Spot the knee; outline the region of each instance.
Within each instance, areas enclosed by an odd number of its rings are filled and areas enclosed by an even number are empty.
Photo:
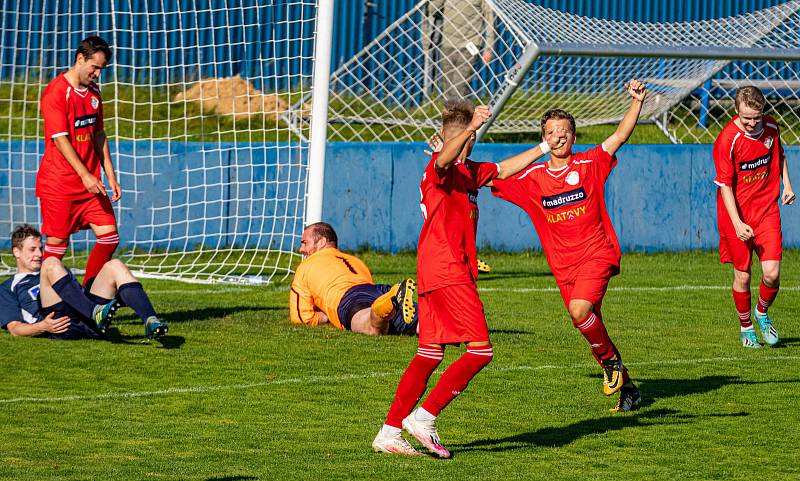
[[[53,276],[58,274],[64,270],[61,262],[59,258],[55,257],[47,257],[42,262],[41,270],[42,274],[48,278],[52,278]]]
[[[734,270],[734,281],[738,286],[743,287],[749,287],[751,278],[751,273],[746,271],[742,271]]]
[[[467,348],[467,352],[473,355],[478,362],[482,366],[486,366],[492,361],[493,357],[493,349],[491,344],[484,344],[478,345],[468,344]]]
[[[767,287],[774,288],[778,286],[780,281],[779,272],[777,269],[772,269],[774,270],[763,271],[762,276],[762,281]]]
[[[590,305],[577,304],[571,303],[568,308],[569,314],[574,326],[585,320],[591,311],[592,306]]]

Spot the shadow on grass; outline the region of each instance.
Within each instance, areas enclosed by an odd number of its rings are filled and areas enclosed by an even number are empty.
[[[706,376],[695,379],[644,379],[634,380],[642,393],[642,407],[649,406],[659,399],[705,393],[717,390],[727,385],[748,385],[782,383],[800,383],[800,380],[758,381],[742,380],[736,376]]]
[[[701,415],[682,414],[678,411],[667,409],[655,410],[597,418],[583,420],[569,425],[542,428],[537,430],[506,437],[480,440],[458,445],[452,445],[455,451],[481,451],[498,452],[516,449],[524,449],[536,446],[541,447],[561,447],[569,444],[583,437],[615,431],[631,427],[643,427],[662,424],[683,424],[688,423],[695,419],[711,417],[743,417],[749,415],[743,412],[727,414]]]
[[[259,479],[255,476],[224,476],[218,477],[207,478],[206,481],[240,481],[255,480]]]
[[[283,307],[265,307],[248,305],[244,306],[218,307],[208,307],[170,312],[166,312],[158,317],[162,317],[168,324],[196,321],[203,321],[211,319],[220,319],[241,312],[251,312],[281,310],[287,309]]]
[[[796,346],[800,346],[800,338],[781,338],[779,343],[775,346],[770,347],[768,346],[764,346],[772,349],[777,349]]]
[[[179,349],[187,340],[182,336],[172,335],[168,335],[158,338],[149,341],[143,334],[139,335],[124,335],[116,328],[112,326],[108,330],[106,334],[106,340],[113,344],[140,345],[147,345],[154,344],[157,348],[166,349]]]

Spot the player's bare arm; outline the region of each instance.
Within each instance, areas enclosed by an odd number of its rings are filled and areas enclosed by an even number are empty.
[[[783,192],[781,198],[783,205],[790,205],[794,203],[795,198],[795,194],[793,190],[788,169],[788,162],[784,158],[782,173],[783,188]]]
[[[747,241],[754,236],[754,231],[750,226],[744,223],[739,215],[738,209],[733,191],[730,186],[720,185],[720,192],[727,212],[730,217],[738,238],[743,241]]]
[[[7,326],[8,332],[13,336],[36,336],[46,333],[61,334],[67,331],[70,325],[70,321],[69,317],[63,317],[55,318],[55,313],[51,312],[49,315],[39,322],[29,324],[29,323],[18,321],[12,321]]]
[[[616,130],[603,144],[607,152],[613,156],[618,150],[630,137],[635,127],[642,109],[643,103],[647,93],[645,85],[636,79],[632,79],[625,87],[632,100],[629,108]]]
[[[436,160],[436,166],[437,172],[442,173],[446,171],[461,155],[464,152],[464,148],[470,141],[474,141],[476,131],[487,121],[491,114],[487,106],[478,106],[475,107],[472,119],[467,127],[461,132],[451,138],[446,133],[444,146]]]
[[[67,136],[57,136],[53,140],[58,149],[70,165],[75,171],[81,179],[84,186],[88,191],[94,194],[99,194],[106,195],[105,188],[102,182],[89,172],[85,165],[81,161]]]
[[[521,153],[499,162],[499,172],[498,179],[504,179],[512,176],[519,172],[526,167],[537,160],[545,156],[549,151],[557,148],[563,144],[563,140],[555,137],[550,137],[542,143]],[[547,148],[543,150],[542,146],[546,144]]]
[[[111,202],[116,202],[121,198],[122,194],[121,188],[116,178],[113,163],[111,157],[109,145],[105,131],[100,131],[95,134],[94,143],[96,152],[100,155],[103,160],[103,167],[112,192]]]

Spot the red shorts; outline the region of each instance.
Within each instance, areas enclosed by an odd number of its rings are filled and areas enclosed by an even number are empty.
[[[88,227],[92,224],[99,226],[116,225],[116,220],[110,200],[104,195],[95,195],[89,198],[77,200],[40,198],[42,222],[42,233],[48,236],[64,239],[68,239],[70,235]]]
[[[780,217],[776,216],[761,222],[754,229],[754,237],[745,242],[734,236],[721,234],[719,251],[721,263],[732,263],[735,269],[749,272],[752,262],[752,254],[754,250],[760,261],[782,260],[782,235]]]
[[[481,300],[478,295],[476,284],[460,284],[441,288],[425,293],[420,293],[418,297],[419,324],[419,344],[455,344],[467,342],[489,341],[488,329]]]
[[[568,309],[571,300],[580,299],[591,302],[594,306],[598,307],[602,304],[602,300],[607,290],[608,284],[611,278],[619,273],[619,267],[603,260],[589,260],[579,268],[578,273],[575,278],[570,281],[557,284],[563,300]]]

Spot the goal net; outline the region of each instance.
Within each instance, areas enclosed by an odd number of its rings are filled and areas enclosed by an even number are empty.
[[[133,269],[146,275],[202,282],[265,282],[290,273],[302,230],[307,169],[307,130],[284,120],[291,105],[299,104],[292,118],[304,118],[311,83],[314,51],[316,0],[235,0],[227,2],[201,0],[186,2],[13,2],[3,4],[0,55],[0,237],[4,238],[20,222],[40,226],[39,204],[34,194],[36,173],[44,148],[44,131],[38,102],[47,83],[72,65],[78,42],[89,35],[100,35],[112,45],[113,59],[100,78],[106,129],[123,196],[115,206],[121,241],[117,254]],[[95,236],[83,232],[73,235],[66,263],[81,268]],[[2,267],[7,271],[14,266],[13,259],[5,255]]]
[[[770,110],[784,126],[787,142],[797,141],[800,65],[796,46],[800,44],[800,2],[793,0],[774,7],[734,17],[703,21],[667,23],[638,23],[589,18],[550,9],[521,0],[423,0],[335,72],[330,79],[330,140],[426,140],[438,127],[438,115],[442,98],[460,95],[492,106],[495,116],[489,134],[538,133],[538,118],[549,108],[558,107],[572,112],[581,127],[619,122],[629,104],[622,86],[633,77],[644,80],[651,92],[643,108],[642,120],[655,124],[659,142],[711,142],[733,113],[732,97],[737,85],[750,84],[761,86],[770,102]]]

